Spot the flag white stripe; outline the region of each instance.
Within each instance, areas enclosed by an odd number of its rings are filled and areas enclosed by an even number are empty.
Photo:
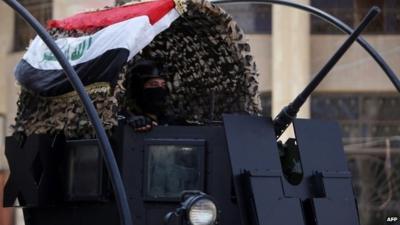
[[[141,50],[149,44],[154,38],[157,35],[169,27],[173,21],[179,17],[179,13],[174,9],[169,12],[153,25],[151,25],[148,16],[143,16],[137,17],[111,25],[91,35],[74,38],[59,38],[56,42],[68,59],[72,66],[92,60],[100,56],[110,49],[124,48],[130,51],[128,61]],[[62,68],[40,37],[37,36],[31,44],[28,50],[23,57],[32,67],[41,70],[61,70]]]

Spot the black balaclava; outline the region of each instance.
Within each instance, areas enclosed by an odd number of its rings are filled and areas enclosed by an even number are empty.
[[[158,118],[163,117],[166,111],[166,98],[168,94],[168,91],[164,88],[158,87],[156,88],[145,88],[139,95],[137,99],[138,100],[138,104],[142,109],[145,113],[155,114]]]
[[[163,70],[162,66],[155,61],[151,60],[139,60],[134,66],[131,71],[134,79],[133,80],[134,84],[133,89],[137,105],[142,109],[143,113],[147,113],[155,115],[158,119],[165,116],[166,108],[166,98],[168,94],[168,90],[160,87],[154,88],[144,88],[144,84],[149,80],[153,78],[157,78],[166,79],[162,74]]]

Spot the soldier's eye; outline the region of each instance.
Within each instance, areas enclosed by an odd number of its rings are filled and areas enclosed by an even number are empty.
[[[154,87],[154,86],[158,86],[158,83],[157,82],[153,82],[149,84]]]

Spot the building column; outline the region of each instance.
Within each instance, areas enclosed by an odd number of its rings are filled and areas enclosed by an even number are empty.
[[[0,225],[12,225],[14,221],[12,220],[14,220],[13,216],[14,216],[12,208],[3,208],[1,204],[0,207]],[[8,177],[8,172],[2,171],[0,171],[0,201],[2,204],[3,200],[3,192],[6,181]]]
[[[310,17],[308,13],[292,8],[284,6],[273,5],[272,16],[272,115],[275,116],[279,113],[281,109],[294,99],[303,89],[309,81],[310,77]],[[298,118],[307,118],[310,114],[309,104],[307,101],[298,114]],[[305,4],[309,4],[309,0],[297,0],[296,2]]]
[[[74,14],[83,12],[89,10],[93,10],[105,7],[106,6],[113,6],[115,2],[115,0],[84,0],[86,1],[78,0],[67,0],[69,1],[61,0],[53,0],[53,17],[56,19],[60,19],[74,15]]]

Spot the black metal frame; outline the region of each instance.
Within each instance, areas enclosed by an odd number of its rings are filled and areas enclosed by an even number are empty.
[[[286,6],[294,8],[305,11],[327,22],[340,30],[345,33],[350,34],[353,32],[353,29],[351,28],[339,19],[330,14],[311,6],[297,3],[292,1],[284,0],[252,0],[248,1],[242,0],[214,0],[211,2],[218,4],[246,4],[250,3],[259,4],[273,4]],[[398,92],[400,93],[400,81],[398,77],[376,50],[364,39],[358,36],[357,41],[371,56],[377,63],[386,74]]]
[[[149,177],[148,178],[149,146],[160,145],[186,146],[196,147],[197,153],[197,158],[199,165],[200,176],[199,177],[200,181],[199,182],[199,191],[204,191],[205,183],[205,172],[206,164],[205,166],[206,158],[206,144],[205,140],[197,139],[145,139],[144,149],[143,170],[144,171],[143,176],[143,185],[142,187],[144,200],[150,202],[181,202],[180,196],[174,197],[155,197],[148,195],[147,184]]]

